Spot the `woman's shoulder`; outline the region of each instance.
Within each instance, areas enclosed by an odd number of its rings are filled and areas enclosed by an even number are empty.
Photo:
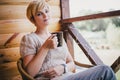
[[[25,38],[25,39],[34,37],[34,33],[30,33],[26,34],[22,37],[24,38]]]
[[[26,34],[22,37],[22,41],[29,41],[33,40],[34,36],[35,38],[34,33],[28,33],[30,34]]]
[[[31,37],[35,35],[35,33],[33,32],[31,33],[26,34],[22,37]]]

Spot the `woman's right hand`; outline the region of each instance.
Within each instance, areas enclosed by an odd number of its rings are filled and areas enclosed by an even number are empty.
[[[45,42],[43,45],[43,47],[51,49],[55,49],[57,47],[58,43],[58,42],[57,38],[55,34],[52,34]]]

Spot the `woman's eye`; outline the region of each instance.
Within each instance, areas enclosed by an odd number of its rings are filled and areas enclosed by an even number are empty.
[[[41,16],[42,14],[43,13],[38,13],[37,16]]]
[[[45,13],[48,13],[50,11],[46,10]]]

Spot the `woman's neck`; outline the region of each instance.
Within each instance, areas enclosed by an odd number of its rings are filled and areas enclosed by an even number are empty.
[[[51,35],[49,31],[47,30],[49,29],[39,29],[34,32],[38,35],[38,36],[43,38],[46,39]]]
[[[45,27],[42,28],[38,27],[35,32],[37,34],[45,34],[49,33],[48,29]]]

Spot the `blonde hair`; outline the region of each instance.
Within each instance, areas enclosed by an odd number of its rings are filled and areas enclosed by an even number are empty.
[[[34,17],[38,11],[43,10],[41,9],[45,9],[44,8],[49,10],[49,4],[48,6],[47,2],[44,1],[46,0],[35,0],[31,2],[30,2],[29,6],[28,4],[26,15],[29,20],[33,23],[34,23]]]

